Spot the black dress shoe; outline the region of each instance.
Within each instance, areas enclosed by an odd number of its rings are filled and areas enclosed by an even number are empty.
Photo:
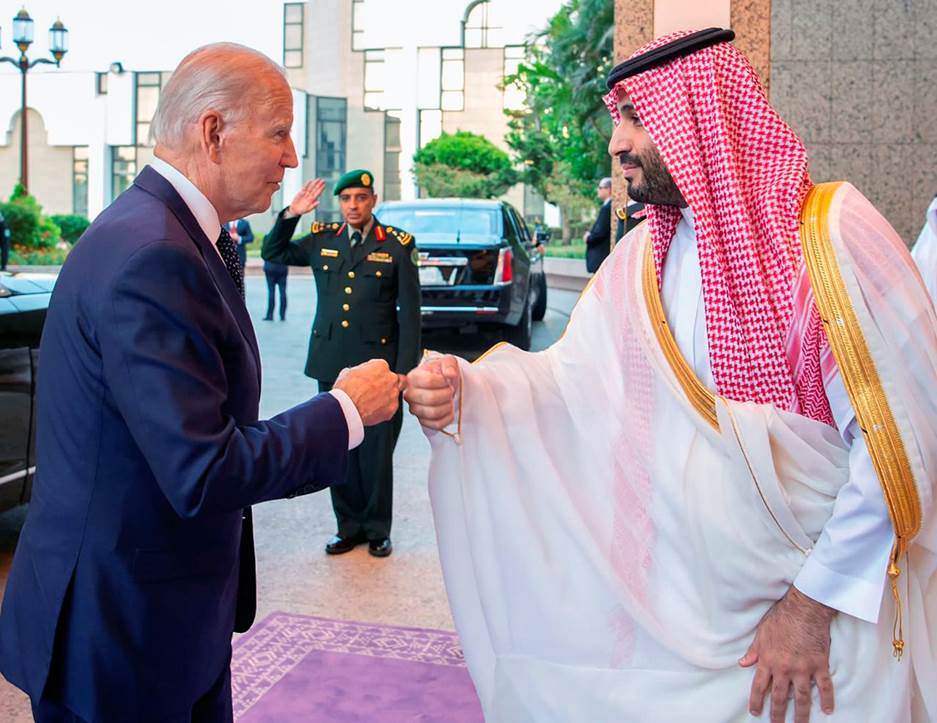
[[[350,551],[359,544],[363,543],[366,539],[361,535],[356,535],[349,537],[343,537],[339,535],[334,535],[328,542],[325,547],[326,553],[332,555],[344,554]]]
[[[267,321],[272,321],[273,319],[273,317],[269,315],[265,316],[264,316],[262,320]]]
[[[381,539],[369,541],[369,554],[376,557],[388,557],[392,552],[393,547],[390,538],[381,538]]]

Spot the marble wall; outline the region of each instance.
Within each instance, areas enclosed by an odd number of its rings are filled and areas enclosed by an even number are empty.
[[[923,224],[925,210],[937,189],[937,0],[771,0],[770,95],[774,105],[806,142],[811,158],[811,171],[814,181],[848,180],[868,196],[910,245]]]

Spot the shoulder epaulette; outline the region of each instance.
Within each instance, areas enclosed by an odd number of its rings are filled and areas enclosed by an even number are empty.
[[[414,240],[412,234],[397,228],[388,226],[385,227],[387,232],[396,238],[396,239],[402,246],[406,246]]]
[[[337,230],[340,224],[334,223],[313,222],[311,226],[310,233],[315,234],[323,232],[327,230]]]

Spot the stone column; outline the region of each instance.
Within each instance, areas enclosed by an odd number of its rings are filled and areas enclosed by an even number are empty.
[[[615,63],[620,63],[638,48],[653,38],[654,14],[654,0],[615,0],[615,34],[614,41]],[[618,163],[612,163],[613,195],[613,209],[623,208],[627,203],[626,185]],[[618,219],[613,215],[612,222],[613,238]]]

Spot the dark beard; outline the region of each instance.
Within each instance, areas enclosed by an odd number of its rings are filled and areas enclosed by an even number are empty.
[[[687,204],[669,172],[666,168],[659,154],[653,152],[638,156],[624,153],[619,155],[619,159],[622,164],[635,165],[642,169],[643,181],[638,185],[629,180],[627,191],[629,197],[634,201],[646,204],[685,207]]]

